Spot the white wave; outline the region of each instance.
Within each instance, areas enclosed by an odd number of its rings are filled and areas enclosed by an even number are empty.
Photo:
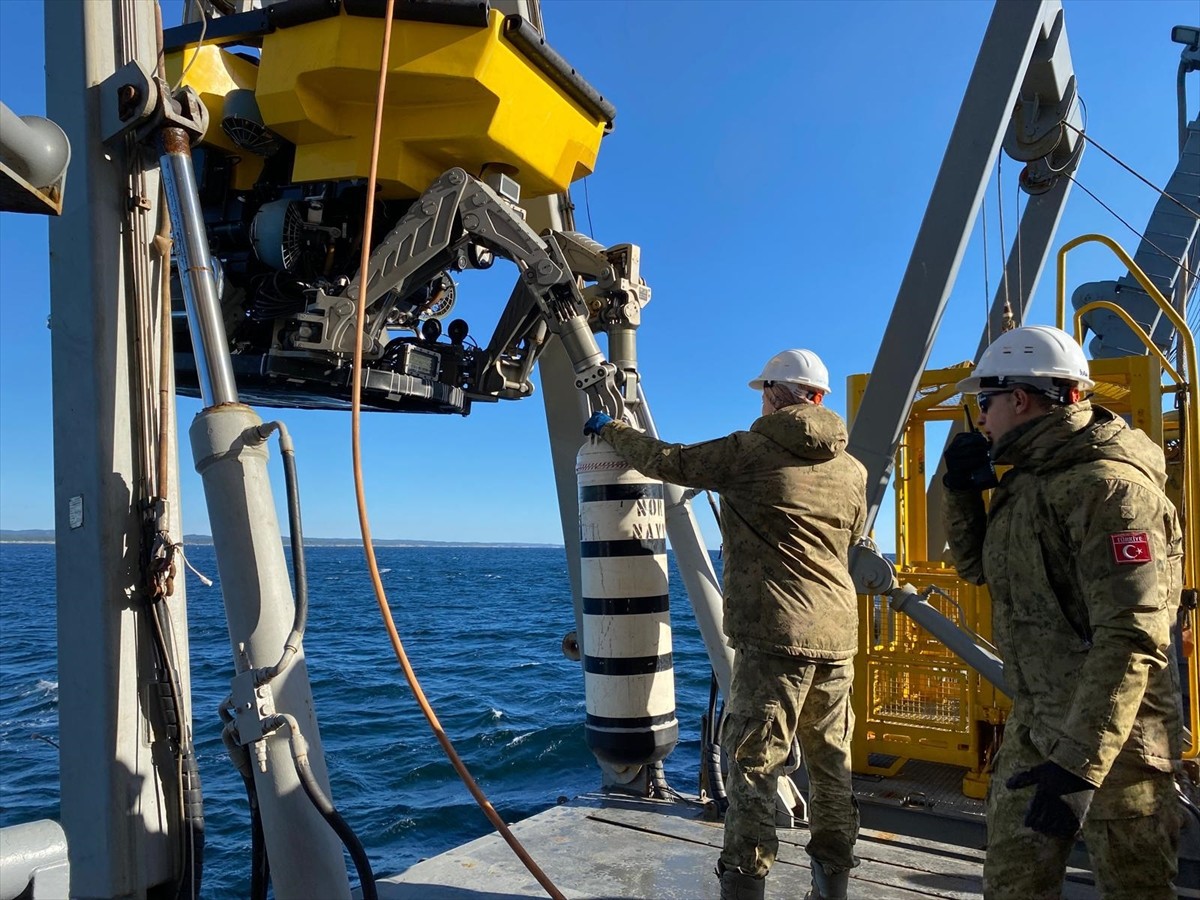
[[[386,568],[380,568],[378,573],[383,574],[390,573],[392,570],[392,568],[388,568],[384,567]]]
[[[536,733],[536,731],[532,731],[517,736],[510,741],[508,745],[510,747],[515,747],[520,745]]]
[[[26,697],[36,694],[57,699],[59,685],[58,680],[38,679],[32,688],[23,692],[21,696]]]

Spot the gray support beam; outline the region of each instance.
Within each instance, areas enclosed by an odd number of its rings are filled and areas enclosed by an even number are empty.
[[[1016,325],[1023,325],[1029,303],[1036,289],[1045,266],[1051,255],[1053,239],[1065,208],[1073,182],[1067,178],[1060,178],[1054,186],[1044,194],[1030,196],[1018,226],[1018,238],[1014,239],[1006,264],[1004,276],[1007,280],[1007,291],[1003,280],[997,286],[989,316],[988,326],[980,336],[974,360],[978,360],[983,351],[1002,330],[1005,300],[1010,301]]]
[[[582,647],[582,592],[580,554],[578,486],[575,468],[577,454],[583,441],[582,426],[590,412],[585,395],[576,388],[574,368],[559,339],[551,334],[537,364],[546,419],[571,590],[576,634]],[[573,208],[568,191],[560,194],[529,200],[524,203],[528,224],[537,232],[575,230]],[[539,0],[493,0],[492,7],[505,15],[520,15],[541,32],[543,28]]]
[[[981,335],[973,360],[978,360],[985,348],[1002,330],[1005,301],[1009,300],[1015,322],[1019,326],[1024,324],[1029,303],[1035,292],[1042,273],[1051,254],[1053,239],[1065,208],[1073,181],[1063,176],[1048,192],[1030,197],[1018,226],[1019,238],[1014,240],[1005,268],[1008,290],[1003,279],[997,287],[989,315],[988,324]],[[941,514],[944,495],[941,479],[945,469],[940,454],[927,493],[927,528],[928,546],[927,559],[940,560],[947,544]],[[963,422],[959,421],[951,429],[947,442],[962,430]]]
[[[853,427],[848,448],[867,468],[868,527],[872,526],[891,476],[895,453],[947,301],[950,295],[992,168],[1036,42],[1048,12],[1059,10],[1057,0],[1006,0],[995,7],[978,56],[873,369],[871,378]]]
[[[574,367],[557,337],[552,337],[537,362],[544,404],[568,570],[571,586],[576,633],[582,646],[583,629],[580,554],[578,487],[576,472],[576,458],[583,441],[582,427],[589,413],[585,395],[575,387]]]
[[[141,595],[139,506],[152,433],[139,414],[157,396],[156,361],[140,369],[135,356],[135,291],[140,285],[152,316],[157,315],[159,272],[149,247],[158,222],[159,183],[155,169],[145,170],[125,145],[104,147],[99,138],[98,84],[134,57],[153,70],[157,46],[154,4],[106,0],[83,3],[49,3],[45,9],[48,113],[66,132],[73,148],[72,187],[61,218],[50,222],[50,253],[59,690],[61,817],[70,848],[72,897],[143,897],[151,887],[174,880],[177,836],[166,831],[176,818],[174,762],[163,738],[151,729],[143,686],[153,677],[150,639],[137,611],[146,599]],[[181,576],[170,604],[185,706],[189,709],[186,607]],[[168,492],[171,534],[180,537],[177,494]],[[178,463],[172,430],[167,452],[171,483],[176,483]],[[148,207],[129,216],[134,196]],[[157,321],[147,343],[157,348]]]
[[[547,345],[539,357],[537,365],[546,419],[568,570],[571,585],[575,630],[581,646],[583,633],[578,491],[576,457],[583,442],[582,427],[590,412],[585,394],[575,387],[576,377],[573,364],[558,337],[550,334]],[[537,198],[526,203],[527,223],[540,234],[548,230],[570,230],[575,228],[568,194]],[[525,0],[517,0],[513,5],[522,9],[507,10],[502,3],[493,4],[507,13],[514,12],[525,15],[529,12]]]
[[[579,499],[576,458],[583,441],[582,426],[591,412],[586,395],[575,386],[576,374],[570,358],[557,335],[550,335],[546,346],[538,358],[537,366],[546,420],[571,591],[575,630],[579,646],[583,647],[582,581],[579,526]],[[526,201],[523,205],[526,210],[528,224],[537,232],[574,230],[575,225],[569,192]],[[542,23],[539,0],[493,0],[492,7],[506,15],[520,15],[541,31]],[[633,779],[626,776],[618,777],[610,767],[600,762],[602,776],[606,784],[627,783]]]

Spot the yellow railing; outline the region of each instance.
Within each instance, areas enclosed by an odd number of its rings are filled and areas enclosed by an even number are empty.
[[[1175,383],[1181,419],[1180,438],[1183,445],[1184,487],[1182,501],[1185,527],[1184,586],[1191,590],[1197,589],[1197,572],[1200,561],[1200,420],[1195,411],[1195,388],[1198,371],[1195,343],[1187,323],[1151,280],[1117,242],[1104,235],[1086,234],[1065,243],[1058,252],[1056,311],[1058,328],[1065,328],[1066,292],[1066,256],[1072,249],[1087,243],[1099,243],[1113,251],[1158,307],[1177,332],[1186,363],[1184,373],[1190,381],[1186,380],[1171,365],[1143,328],[1122,309],[1109,301],[1096,301],[1077,310],[1074,317],[1075,340],[1082,342],[1083,316],[1090,311],[1102,309],[1115,313],[1155,356]],[[1193,609],[1187,615],[1192,638],[1192,646],[1187,656],[1187,673],[1189,702],[1188,717],[1192,741],[1182,758],[1189,759],[1200,757],[1200,649],[1195,645],[1200,632],[1200,611]]]

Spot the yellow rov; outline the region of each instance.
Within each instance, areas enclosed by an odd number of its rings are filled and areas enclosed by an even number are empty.
[[[529,198],[556,193],[593,171],[601,139],[611,127],[616,109],[554,52],[526,20],[485,8],[439,19],[409,10],[397,14],[389,55],[379,177],[381,199],[414,199],[448,168],[460,167],[476,175],[495,170],[515,178]],[[294,145],[291,182],[337,181],[367,177],[383,20],[365,4],[346,3],[301,21],[275,21],[268,6],[253,23],[241,21],[214,35],[195,29],[165,55],[168,79],[198,91],[211,122],[201,144],[236,156],[236,187],[248,190],[261,174],[265,159],[286,144]],[[259,55],[244,52],[244,44],[258,44]]]

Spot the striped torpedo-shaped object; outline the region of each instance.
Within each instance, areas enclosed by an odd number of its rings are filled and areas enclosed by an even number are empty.
[[[634,471],[603,441],[589,441],[576,457],[579,494],[583,613],[582,658],[585,675],[587,745],[600,760],[614,766],[648,765],[667,756],[679,739],[675,707],[663,495],[663,485]]]

